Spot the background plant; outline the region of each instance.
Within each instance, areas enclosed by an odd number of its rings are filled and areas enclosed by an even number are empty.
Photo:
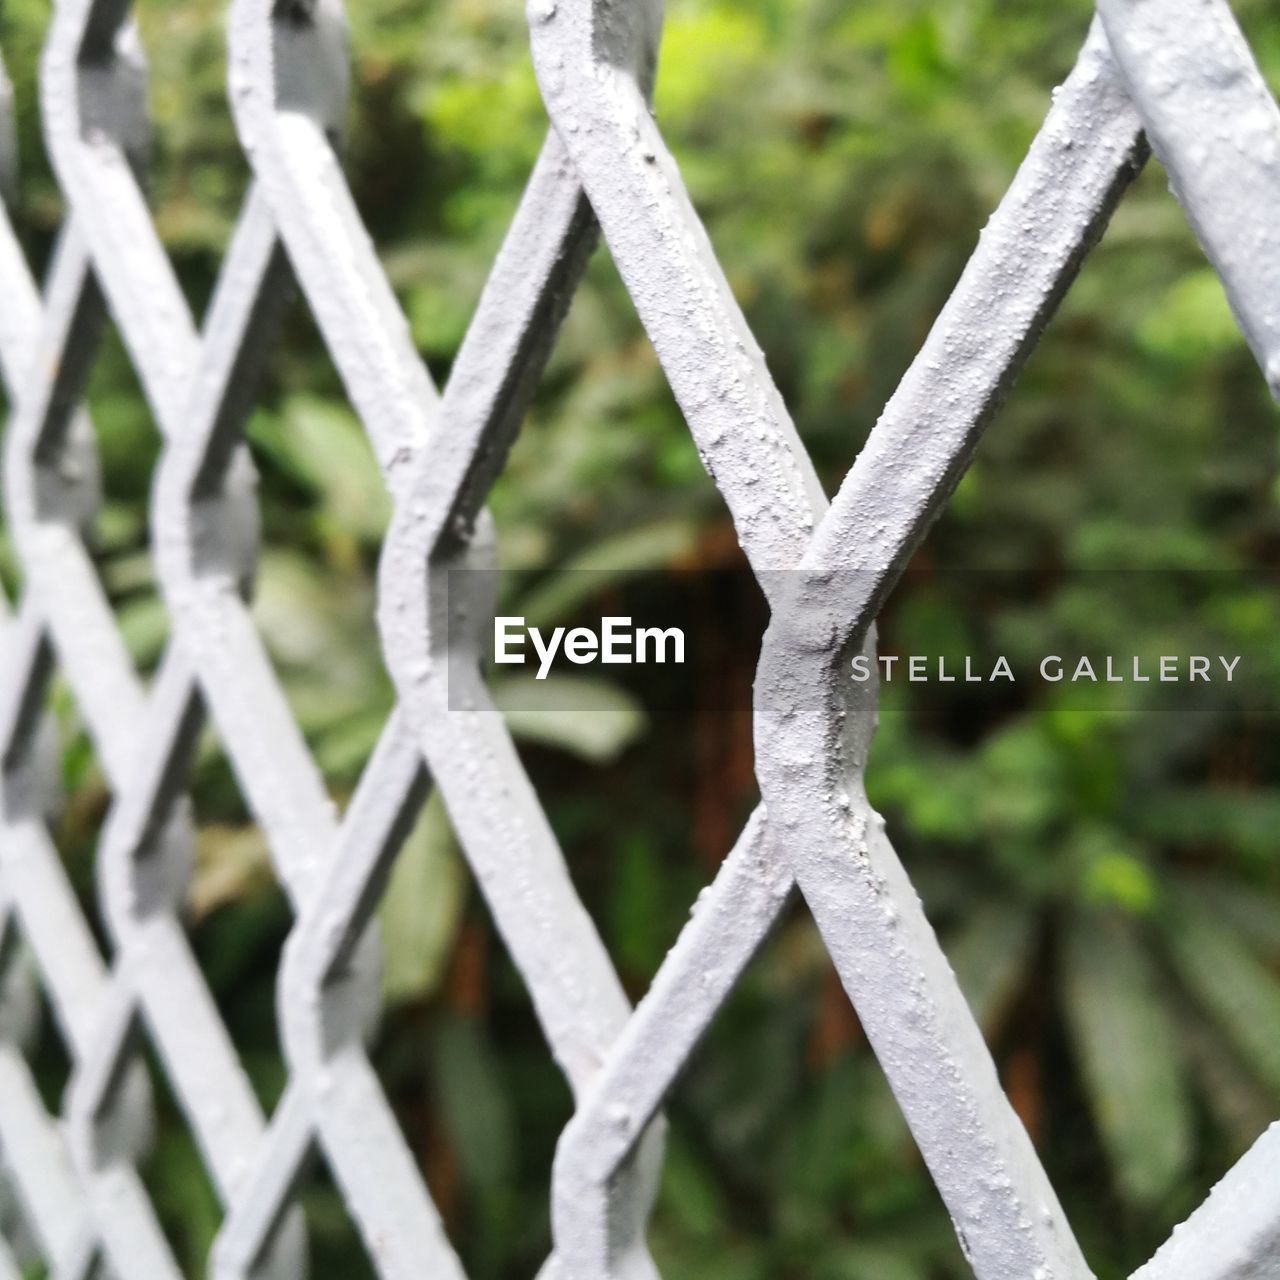
[[[992,1044],[1005,1082],[1102,1277],[1128,1274],[1280,1110],[1280,766],[1270,714],[1217,686],[1193,703],[1156,691],[1130,710],[1025,685],[1006,698],[899,684],[887,690],[869,781]],[[805,441],[832,492],[947,295],[1083,38],[1090,6],[1010,0],[670,0],[656,99],[663,129]],[[1204,635],[1262,650],[1279,631],[1276,413],[1156,164],[1124,202],[884,619],[886,650],[962,654],[984,644],[1024,658],[1066,634],[1099,652],[1156,654]],[[783,923],[711,1034],[673,1100],[670,1152],[651,1237],[666,1274],[703,1280],[915,1280],[966,1275],[944,1214],[809,921],[799,912]],[[571,1103],[435,804],[417,826],[384,909],[386,1000],[378,1066],[468,1269],[476,1280],[531,1275],[547,1251],[546,1169]],[[446,373],[547,125],[528,62],[521,6],[509,0],[369,0],[351,7],[356,78],[346,163],[358,201],[434,375]],[[739,566],[735,539],[607,255],[597,255],[492,506],[522,612],[564,620],[613,572],[627,593],[661,570]],[[731,695],[684,714],[644,704],[643,691],[583,682],[540,713],[515,686],[503,691],[576,880],[632,993],[639,996],[754,801],[749,715]],[[260,474],[265,536],[255,611],[293,704],[339,804],[349,793],[392,699],[372,624],[375,561],[389,510],[378,473],[321,343],[298,306],[249,430]],[[196,309],[207,299],[247,177],[224,102],[222,0],[138,0],[157,124],[152,209]],[[196,946],[257,1087],[269,1106],[281,1089],[272,976],[290,916],[214,737],[194,779],[201,835],[189,909]],[[159,443],[122,348],[111,340],[91,390],[108,496],[96,536],[102,574],[139,664],[154,664],[167,633],[146,550],[146,497]],[[36,265],[46,257],[62,208],[42,157],[33,86],[45,0],[7,0],[0,35],[17,91],[24,180],[16,214]],[[218,1214],[185,1128],[169,1109],[147,1175],[184,1264],[199,1275]],[[107,793],[68,696],[58,693],[65,795],[56,835],[86,896]],[[715,602],[725,642],[693,676],[732,691],[750,685],[760,604],[741,578]],[[1172,626],[1168,609],[1118,608],[1115,571],[1232,570]],[[307,1190],[318,1277],[369,1273],[336,1193],[319,1181]],[[1261,0],[1236,5],[1272,84],[1280,84],[1280,25]],[[51,1029],[40,1065],[52,1100],[66,1077]],[[1002,590],[966,590],[971,570],[1004,574]]]

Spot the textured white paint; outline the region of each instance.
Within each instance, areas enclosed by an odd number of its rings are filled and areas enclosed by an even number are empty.
[[[434,388],[351,200],[336,153],[349,85],[339,0],[234,0],[230,36],[231,105],[254,179],[202,330],[196,331],[136,181],[148,150],[141,57],[121,0],[58,0],[40,78],[51,157],[70,212],[41,299],[6,220],[0,217],[0,366],[13,408],[5,445],[4,501],[26,588],[4,631],[0,694],[0,923],[24,940],[36,962],[0,973],[0,1168],[27,1231],[0,1252],[0,1280],[37,1252],[60,1280],[86,1280],[97,1258],[122,1280],[172,1280],[180,1274],[135,1166],[148,1141],[151,1091],[131,1052],[138,1028],[152,1040],[227,1212],[209,1267],[218,1279],[304,1276],[303,1226],[289,1199],[310,1154],[327,1160],[382,1278],[462,1280],[463,1272],[364,1050],[376,1012],[373,910],[428,785],[436,786],[577,1103],[552,1172],[555,1253],[540,1273],[550,1280],[656,1280],[643,1235],[662,1155],[661,1108],[678,1074],[787,902],[799,892],[812,913],[981,1280],[1082,1280],[1090,1274],[913,890],[861,786],[876,691],[844,677],[852,653],[874,653],[874,616],[970,459],[982,433],[1143,155],[1145,125],[1273,388],[1280,348],[1280,116],[1221,0],[1100,0],[1101,17],[955,290],[830,507],[648,107],[661,26],[657,0],[534,0],[529,13],[533,59],[553,126],[443,392]],[[473,573],[470,599],[448,571],[493,566],[491,528],[483,509],[597,236],[596,218],[773,611],[756,683],[757,772],[764,797],[634,1014],[574,889],[545,815],[482,681],[479,628],[490,613],[491,573]],[[242,428],[294,277],[371,439],[396,507],[380,565],[379,630],[399,699],[345,814],[337,818],[247,611],[257,540],[256,496]],[[271,1122],[261,1115],[178,920],[192,842],[183,782],[206,715],[216,724],[297,917],[280,971],[280,1024],[290,1083]],[[79,402],[107,307],[124,336],[165,443],[153,499],[153,552],[174,635],[150,690],[135,676],[82,540],[99,502],[91,425]],[[104,965],[45,827],[49,781],[38,710],[56,663],[66,673],[113,794],[96,864],[112,957]],[[1251,1280],[1280,1276],[1276,1130],[1269,1132],[1134,1280]],[[64,1117],[46,1116],[25,1061],[37,981],[47,992],[74,1061]],[[15,180],[7,85],[0,82],[0,188]]]

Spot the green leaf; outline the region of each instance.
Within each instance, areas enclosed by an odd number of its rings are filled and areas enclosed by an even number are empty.
[[[1201,267],[1186,274],[1168,289],[1164,297],[1139,326],[1137,335],[1139,344],[1151,352],[1183,362],[1189,362],[1229,350],[1243,348],[1243,338],[1228,305],[1219,279],[1210,267]]]
[[[379,913],[382,950],[382,987],[386,1004],[425,998],[432,994],[441,982],[465,903],[466,877],[439,793],[432,793],[394,864]]]
[[[1084,916],[1071,924],[1064,945],[1065,990],[1067,1021],[1095,1119],[1116,1172],[1120,1190],[1131,1202],[1148,1205],[1164,1197],[1185,1170],[1192,1155],[1191,1113],[1181,1056],[1157,972],[1132,927],[1121,918]]]
[[[643,833],[633,832],[622,839],[615,864],[613,888],[609,898],[609,946],[622,974],[637,973],[651,974],[657,970],[670,939],[663,929],[663,907],[670,887],[656,842]]]
[[[496,1190],[510,1185],[515,1159],[515,1124],[508,1093],[496,1056],[476,1018],[453,1016],[441,1020],[434,1042],[433,1066],[442,1109],[452,1140],[452,1148],[467,1182],[474,1188]]]
[[[155,596],[148,596],[122,604],[117,613],[117,622],[126,646],[135,664],[140,667],[148,667],[158,661],[170,634],[168,611],[163,602]]]
[[[261,414],[254,419],[250,435],[253,443],[267,452],[278,465],[315,494],[324,516],[347,533],[368,541],[377,541],[384,534],[390,511],[390,500],[379,467],[359,422],[345,406],[300,393],[289,398],[278,421]]]
[[[1203,1098],[1217,1126],[1225,1136],[1228,1159],[1238,1159],[1274,1119],[1274,1103],[1268,1090],[1259,1083],[1236,1053],[1224,1052],[1222,1036],[1216,1024],[1199,1008],[1187,1002],[1180,1012],[1180,1022],[1191,1072],[1195,1076],[1199,1093]]]
[[[1156,904],[1159,889],[1152,869],[1143,856],[1142,847],[1129,841],[1111,824],[1091,822],[1081,824],[1068,843],[1073,858],[1079,865],[1079,893],[1084,903],[1104,911],[1112,907],[1129,916],[1149,916]]]
[[[1154,788],[1136,807],[1136,820],[1142,835],[1180,847],[1211,843],[1224,845],[1263,867],[1270,867],[1274,856],[1275,832],[1280,822],[1280,788],[1265,786],[1250,789],[1211,785],[1203,786],[1185,785]]]
[[[743,6],[709,5],[693,10],[677,10],[666,22],[656,94],[660,116],[671,129],[687,128],[709,110],[715,110],[734,86],[747,90],[754,82],[750,78],[769,57],[769,39],[759,14]],[[715,59],[708,59],[707,50],[716,50]]]
[[[851,1245],[840,1248],[819,1273],[820,1280],[928,1280],[931,1270],[926,1262],[908,1256],[903,1249],[902,1242],[895,1240],[886,1245],[868,1243]]]
[[[564,564],[520,601],[519,610],[530,626],[544,626],[562,621],[578,606],[626,576],[662,568],[691,551],[696,541],[699,526],[687,517],[664,519],[641,525],[601,541]]]
[[[197,921],[224,904],[238,901],[274,883],[271,862],[266,842],[260,830],[254,825],[236,826],[221,824],[208,824],[200,827],[197,833],[194,868],[188,891],[188,909]]]
[[[1280,962],[1280,898],[1244,880],[1213,873],[1186,874],[1180,881],[1180,892],[1219,918],[1271,963]]]
[[[1261,1082],[1280,1098],[1280,981],[1242,942],[1235,926],[1184,898],[1171,916],[1167,939],[1171,954],[1184,983],[1229,1039]]]
[[[997,1027],[1006,1012],[1022,978],[1029,970],[1029,954],[1034,935],[1032,914],[1024,904],[1004,901],[990,901],[974,909],[946,950],[962,990],[979,1024],[988,1032]]]
[[[339,714],[329,723],[317,728],[314,746],[315,760],[327,779],[339,778],[353,786],[381,736],[391,709],[391,698],[370,698],[366,696],[362,707],[353,714]],[[339,703],[336,710],[343,711]]]
[[[252,614],[274,663],[286,675],[291,698],[311,680],[331,702],[341,693],[355,693],[357,703],[365,704],[384,676],[378,648],[371,640],[368,618],[372,610],[372,591],[363,578],[337,577],[299,553],[268,547],[259,561]]]
[[[495,706],[504,713],[513,736],[564,750],[592,763],[607,763],[613,760],[642,733],[646,723],[644,711],[629,693],[607,681],[583,677],[549,675],[545,680],[522,676],[494,682],[491,691]]]
[[[700,1154],[674,1131],[668,1141],[658,1202],[660,1208],[683,1231],[694,1237],[716,1238],[727,1215],[727,1207],[722,1188]]]

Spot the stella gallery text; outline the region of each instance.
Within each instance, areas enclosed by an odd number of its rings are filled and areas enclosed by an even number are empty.
[[[1109,655],[1105,657],[1046,655],[1039,662],[1035,672],[1044,682],[1139,683],[1159,683],[1233,681],[1241,656],[1205,655],[1173,655],[1117,657]],[[861,653],[851,660],[851,675],[856,682],[865,683],[878,676],[882,681],[987,683],[999,681],[1016,682],[1017,677],[1005,655],[998,656],[994,661],[920,654],[904,655],[880,654],[876,659]]]

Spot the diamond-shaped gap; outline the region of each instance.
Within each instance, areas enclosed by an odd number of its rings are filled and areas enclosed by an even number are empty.
[[[30,1065],[33,1077],[47,1112],[52,1118],[62,1112],[66,1090],[72,1071],[72,1057],[57,1019],[50,1005],[50,997],[42,985],[39,989],[40,1018],[36,1035],[24,1054]]]
[[[134,1060],[144,1067],[150,1083],[155,1124],[152,1144],[138,1162],[138,1170],[162,1230],[184,1275],[195,1276],[205,1274],[210,1248],[223,1215],[211,1178],[164,1067],[147,1037],[139,1031],[132,1037],[138,1049]]]
[[[669,1099],[667,1154],[647,1238],[662,1273],[765,1277],[796,1265],[813,1275],[823,1266],[870,1280],[911,1264],[922,1274],[964,1275],[951,1224],[810,920],[799,904],[789,910],[717,1017]],[[378,1061],[470,1275],[525,1274],[540,1267],[550,1247],[546,1183],[558,1138],[573,1106],[529,1006],[523,982],[481,910],[467,920],[439,1000],[392,1015],[416,1033],[387,1034]],[[902,1236],[911,1239],[906,1258],[897,1258]],[[424,1080],[421,1061],[433,1068]]]
[[[17,155],[14,189],[5,193],[5,210],[32,266],[35,277],[42,280],[65,212],[65,202],[52,172],[44,146],[43,126],[40,118],[38,80],[42,49],[50,17],[50,9],[37,6],[9,5],[0,12],[0,52],[12,91],[13,144]]]
[[[35,1119],[54,1130],[70,1072],[70,1054],[49,1004],[48,991],[41,985],[39,970],[15,913],[7,919],[0,942],[0,1010],[8,1049],[22,1054],[44,1114]],[[6,1152],[5,1168],[0,1176],[0,1235],[23,1269],[23,1277],[45,1277],[48,1273],[34,1223],[28,1220],[25,1198],[23,1152]],[[9,1106],[18,1105],[18,1098],[9,1099]]]
[[[667,1274],[770,1275],[787,1265],[830,1266],[852,1276],[879,1277],[891,1266],[931,1274],[965,1274],[949,1220],[807,912],[798,904],[789,910],[730,998],[672,1095],[667,1160],[648,1238],[660,1268]],[[438,1013],[424,1025],[418,1059],[429,1054],[435,1069],[420,1102],[422,1145],[446,1206],[456,1199],[465,1263],[481,1275],[504,1267],[525,1271],[548,1245],[543,1180],[570,1108],[563,1084],[528,1008],[522,981],[482,913],[466,924]],[[980,958],[955,959],[964,985],[995,1032],[1010,1015],[1010,973],[989,971]],[[392,1097],[406,1098],[393,1079],[412,1080],[409,1065],[385,1061]],[[637,944],[625,934],[606,934],[616,957],[634,958]],[[641,910],[666,907],[673,899],[642,891],[635,894]],[[646,942],[647,955],[659,958],[668,940],[658,928]],[[631,958],[633,994],[644,990]],[[622,863],[619,881],[636,881]]]
[[[279,1039],[275,986],[283,949],[294,921],[288,898],[274,871],[268,846],[246,803],[215,727],[208,725],[202,733],[191,776],[190,790],[196,819],[193,868],[183,906],[193,954],[265,1117],[271,1115],[284,1089],[286,1074]]]
[[[324,1158],[316,1157],[309,1162],[307,1174],[298,1187],[295,1199],[302,1209],[307,1227],[309,1258],[309,1275],[315,1280],[375,1280],[376,1273],[359,1232],[349,1215],[342,1192],[336,1183]]]
[[[349,5],[353,90],[343,164],[355,202],[380,254],[383,268],[409,321],[413,338],[442,387],[549,126],[530,65],[526,24],[519,10],[486,5],[481,19],[464,5],[449,2],[432,13],[433,39],[421,40],[419,16],[406,8],[376,13]]]
[[[4,73],[13,91],[9,117],[11,135],[0,144],[0,150],[12,145],[12,173],[0,174],[1,196],[4,208],[0,212],[25,255],[33,291],[46,274],[50,256],[65,215],[65,202],[48,163],[39,111],[38,71],[41,64],[40,54],[49,19],[48,10],[9,6],[0,12],[0,55],[4,60]],[[9,600],[16,600],[20,576],[10,530],[0,523],[0,581]],[[0,404],[5,422],[13,411],[6,380],[0,380]]]
[[[647,918],[658,896],[675,903],[691,898],[728,849],[755,797],[751,750],[751,680],[766,612],[722,502],[709,477],[609,253],[596,252],[555,342],[545,376],[492,495],[499,551],[499,613],[520,615],[544,630],[581,623],[598,630],[602,615],[632,616],[637,624],[681,628],[687,640],[684,664],[576,667],[558,663],[546,681],[535,680],[531,668],[492,667],[488,681],[565,850],[576,884],[630,989],[648,973],[660,936],[672,941],[679,924],[642,920],[630,925],[614,904],[611,888],[625,883]],[[666,874],[689,890],[666,895],[656,884]],[[699,864],[687,859],[691,831]],[[655,809],[655,793],[673,802]]]
[[[534,1274],[545,1259],[551,1242],[546,1178],[557,1136],[572,1112],[567,1087],[547,1048],[521,978],[495,936],[488,910],[475,893],[442,970],[432,967],[420,973],[418,985],[391,992],[372,1060],[422,1175],[468,1275]]]
[[[258,474],[263,543],[253,583],[252,615],[278,681],[336,804],[343,809],[394,705],[393,689],[384,667],[374,618],[377,559],[392,506],[370,441],[350,404],[306,303],[299,296],[291,306],[256,408],[246,430]]]
[[[359,1229],[351,1217],[345,1197],[323,1152],[313,1143],[303,1157],[287,1197],[286,1214],[300,1211],[305,1229],[307,1275],[314,1280],[373,1280],[377,1273]],[[253,1241],[261,1247],[250,1269],[278,1242],[281,1222],[287,1220],[282,1214],[264,1239]]]
[[[119,630],[136,669],[146,677],[153,673],[170,636],[170,622],[156,582],[149,533],[149,504],[151,489],[161,452],[161,440],[128,351],[116,326],[108,321],[90,377],[85,403],[94,427],[103,498],[86,539]]]
[[[148,59],[148,107],[154,134],[147,180],[148,203],[158,232],[194,315],[203,316],[222,264],[228,241],[249,186],[250,172],[238,141],[227,100],[227,5],[210,0],[176,6],[164,0],[133,0],[131,11]]]
[[[478,901],[469,913],[440,995],[425,987],[417,1002],[389,1015],[379,1067],[468,1266],[477,1275],[504,1268],[537,1269],[550,1243],[544,1183],[559,1132],[569,1116],[569,1096],[529,1005],[526,991]],[[675,805],[656,840],[617,840],[631,813],[643,832],[656,788],[705,811],[714,785],[696,786],[710,777],[717,741],[750,742],[750,666],[726,674],[723,654],[705,650],[701,669],[682,672],[690,686],[713,671],[722,681],[714,698],[668,694],[653,711],[658,732],[678,747],[656,764],[657,783],[637,750],[620,762],[637,722],[614,701],[604,713],[620,722],[606,733],[564,730],[564,706],[525,707],[511,719],[539,793],[549,798],[553,821],[563,837],[577,885],[597,919],[635,995],[681,924],[666,906],[678,899],[662,876],[688,880],[688,902],[706,877],[687,861],[687,825]],[[675,559],[704,557],[717,591],[692,593],[684,605],[724,609],[726,597],[759,625],[759,592],[741,570],[735,541],[713,520],[704,541],[677,526],[619,533],[617,547],[640,552],[625,574],[572,570],[525,576],[522,586],[573,611],[605,599],[609,611],[626,612],[619,599],[645,608],[646,595],[664,586],[653,570]],[[530,461],[521,483],[506,481],[513,505],[537,489],[546,500],[527,525],[545,530],[550,515],[564,516],[564,495],[549,492],[547,453],[536,410],[511,463],[519,471],[522,449]],[[749,746],[733,787],[719,787],[722,812],[703,822],[701,849],[713,868],[727,846],[716,841],[744,816],[753,796]],[[687,473],[705,479],[673,405],[668,457],[685,453]],[[609,884],[638,903],[639,920],[624,920],[603,901]],[[576,799],[602,784],[610,794],[609,821]],[[585,484],[576,491],[586,499],[569,513],[585,524],[598,515]],[[692,707],[705,717],[695,750],[687,727]],[[503,492],[497,497],[500,547],[507,545]],[[550,746],[579,752],[589,763],[568,763]],[[613,862],[598,858],[600,848],[621,845]],[[435,1068],[424,1081],[419,1063],[426,1057]],[[573,621],[571,612],[551,620]]]
[[[335,665],[339,673],[357,648],[376,656],[376,636],[356,642],[343,619],[307,628],[296,638],[287,626],[302,609],[280,608],[271,559],[277,535],[294,562],[293,586],[301,599],[308,578],[320,583],[336,569],[347,571],[348,590],[308,605],[335,615],[354,598],[371,598],[373,555],[380,545],[387,511],[382,485],[356,420],[343,408],[341,384],[327,369],[328,358],[304,309],[298,309],[273,370],[275,383],[248,432],[263,479],[266,548],[255,608],[256,617],[292,705],[341,804],[390,709],[390,685],[357,699],[357,719],[340,707],[331,720],[310,696],[319,676],[322,697],[332,703]],[[433,1050],[430,1083],[415,1052],[421,1040],[415,1029],[423,999],[438,983],[456,921],[456,907],[436,911],[442,896],[456,903],[461,883],[458,858],[443,831],[438,808],[432,808],[409,840],[413,849],[398,861],[392,906],[401,905],[404,928],[396,930],[384,909],[384,943],[408,942],[413,955],[387,954],[388,988],[402,1010],[388,1019],[378,1053],[390,1095],[448,1226],[454,1226],[457,1176],[433,1099],[451,1095],[454,1115],[479,1116],[480,1132],[461,1144],[474,1175],[492,1182],[510,1171],[499,1135],[496,1151],[489,1140],[500,1125],[485,1109],[503,1105],[496,1088],[479,1101],[480,1080],[489,1061],[466,1018],[449,1023]],[[392,247],[386,264],[413,318],[415,334],[439,367],[446,364],[470,314],[471,299],[431,255],[402,254]],[[328,574],[302,572],[295,559],[300,544],[328,566]],[[477,296],[490,260],[475,260],[464,291]],[[315,641],[330,628],[343,635],[330,662]],[[510,212],[506,208],[493,229],[500,233]],[[403,892],[408,867],[412,897]],[[289,387],[307,387],[307,400]],[[546,1224],[544,1204],[535,1213]]]
[[[889,1274],[962,1276],[967,1273],[949,1217],[804,904],[798,901],[788,907],[716,1017],[669,1098],[667,1155],[647,1239],[663,1273],[766,1277],[795,1267],[800,1275],[839,1274],[855,1280],[876,1280]]]
[[[716,592],[686,591],[685,610],[714,610],[723,593],[759,631],[759,592],[742,569],[741,552],[608,255],[598,255],[575,299],[535,405],[493,495],[506,612],[547,611],[537,622],[568,623],[593,606],[648,608],[664,593],[661,572],[675,565],[716,578]],[[475,1274],[537,1270],[550,1244],[545,1182],[556,1140],[570,1113],[568,1090],[537,1025],[521,978],[498,942],[486,909],[475,896],[444,976],[428,966],[417,989],[398,990],[376,1055],[380,1073],[466,1265]],[[642,832],[653,815],[654,773],[684,801],[699,779],[704,820],[699,846],[714,868],[754,796],[750,765],[750,669],[707,647],[698,666],[680,669],[652,713],[680,745],[646,772],[637,750],[626,756],[653,690],[641,678],[600,698],[528,701],[513,709],[498,679],[492,682],[569,858],[575,883],[637,990],[680,927],[655,885],[664,870],[688,881],[688,902],[706,878],[688,864],[685,831],[676,805],[656,840],[618,838],[633,813]],[[619,881],[643,899],[639,928],[609,915],[606,889]],[[704,768],[688,767],[687,712],[691,705],[710,712],[699,744]],[[740,749],[732,787],[716,787],[709,764],[725,741]],[[670,495],[656,504],[638,502],[638,473]],[[617,572],[586,569],[573,555],[578,546],[590,547],[595,565],[617,565]],[[604,778],[610,799],[606,807],[584,803]],[[698,683],[709,677],[717,688],[710,700]],[[618,859],[601,859],[601,848],[618,849]]]

